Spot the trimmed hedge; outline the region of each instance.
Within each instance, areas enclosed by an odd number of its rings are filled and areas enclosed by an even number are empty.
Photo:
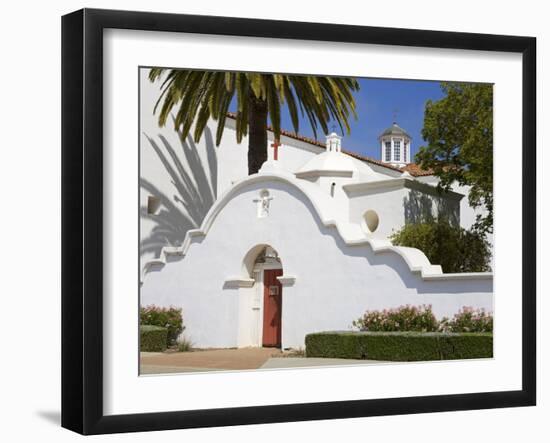
[[[493,358],[493,337],[491,333],[430,333],[408,332],[320,332],[306,335],[306,357],[382,360],[380,361],[420,361],[483,358]]]
[[[160,352],[165,351],[167,347],[168,329],[163,327],[156,326],[150,325],[141,325],[140,328],[140,351],[151,352]]]

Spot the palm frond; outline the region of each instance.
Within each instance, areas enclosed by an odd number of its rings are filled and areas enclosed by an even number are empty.
[[[330,121],[337,123],[342,131],[350,132],[350,118],[357,118],[354,92],[360,89],[357,79],[342,77],[307,76],[280,74],[270,74],[167,69],[163,68],[152,68],[148,74],[151,82],[161,81],[161,92],[153,112],[158,115],[159,125],[163,127],[172,111],[177,110],[173,122],[183,138],[187,137],[194,124],[193,136],[195,143],[199,141],[211,117],[217,121],[215,141],[217,146],[221,142],[228,110],[234,96],[237,102],[236,123],[236,137],[238,144],[249,132],[250,117],[249,112],[251,99],[265,102],[275,136],[279,137],[281,129],[281,107],[287,106],[294,131],[298,132],[300,128],[300,119],[305,117],[311,127],[316,139],[319,127],[326,135]]]

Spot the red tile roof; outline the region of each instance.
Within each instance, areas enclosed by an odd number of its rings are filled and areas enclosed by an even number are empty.
[[[411,175],[416,176],[428,176],[433,175],[433,170],[425,170],[421,168],[418,164],[414,163],[410,163],[400,168],[401,171],[408,171]]]
[[[431,171],[422,170],[416,163],[410,163],[403,167],[399,168],[368,156],[361,155],[354,152],[342,149],[344,153],[359,160],[370,163],[399,172],[408,171],[413,176],[428,176],[434,173]],[[326,149],[325,143],[287,130],[281,129],[281,135],[300,141],[308,143],[324,149]],[[227,116],[233,119],[237,118],[234,113],[228,113]],[[269,131],[273,132],[272,126],[268,125],[267,128]]]

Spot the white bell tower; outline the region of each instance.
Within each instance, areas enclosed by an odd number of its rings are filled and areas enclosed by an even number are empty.
[[[326,146],[327,152],[341,152],[341,143],[342,137],[337,134],[337,133],[333,131],[333,132],[326,136]]]
[[[379,137],[381,153],[381,161],[397,167],[401,167],[411,162],[411,138],[405,130],[398,126],[396,122],[393,122],[392,126],[383,131]]]

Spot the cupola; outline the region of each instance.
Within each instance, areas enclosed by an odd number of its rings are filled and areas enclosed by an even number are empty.
[[[326,146],[327,152],[341,152],[341,143],[342,137],[337,134],[337,133],[333,131],[333,132],[326,136]]]
[[[393,122],[392,126],[383,131],[379,137],[381,153],[381,161],[392,165],[398,167],[404,166],[410,162],[411,140],[412,140],[408,133],[394,122]]]

